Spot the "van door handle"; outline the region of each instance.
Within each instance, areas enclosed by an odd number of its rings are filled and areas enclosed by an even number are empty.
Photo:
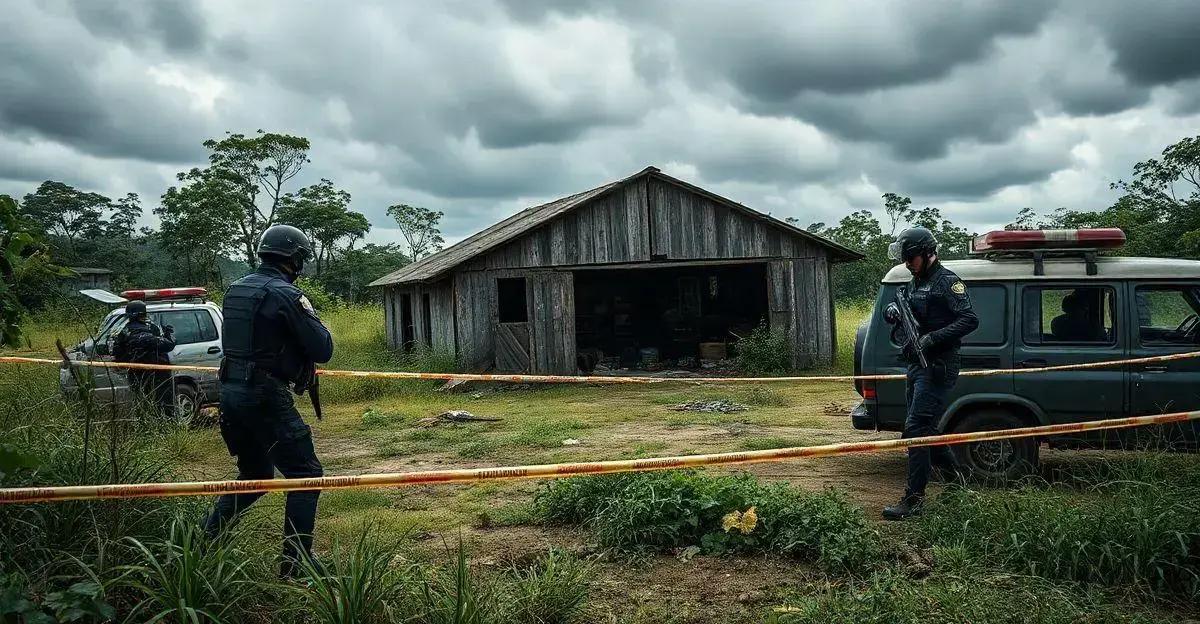
[[[1163,373],[1167,372],[1168,368],[1166,365],[1149,365],[1142,368],[1143,372],[1152,373]]]
[[[1047,360],[1040,358],[1021,360],[1017,365],[1023,368],[1039,368],[1047,366]]]
[[[210,354],[216,354],[221,352],[221,348],[217,346],[212,346],[207,349],[207,353]]]

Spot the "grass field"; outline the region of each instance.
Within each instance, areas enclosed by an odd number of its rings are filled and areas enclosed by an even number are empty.
[[[899,526],[876,524],[879,507],[894,500],[903,487],[904,457],[898,453],[752,466],[747,470],[541,484],[516,483],[329,492],[321,497],[316,549],[339,566],[346,584],[301,595],[271,584],[244,596],[235,581],[184,596],[188,604],[232,604],[251,621],[353,621],[325,616],[315,597],[377,595],[390,606],[360,603],[361,620],[439,622],[794,622],[1021,621],[1050,622],[1173,621],[1190,616],[1200,592],[1200,470],[1195,457],[1047,452],[1045,478],[1011,490],[946,490],[924,521]],[[846,383],[535,387],[471,384],[440,392],[439,383],[330,379],[323,386],[327,417],[317,423],[302,400],[327,475],[586,460],[752,449],[887,437],[850,430],[847,413],[857,397]],[[109,503],[0,508],[0,579],[50,613],[49,598],[82,578],[67,554],[94,570],[107,602],[122,610],[142,600],[179,601],[180,583],[142,571],[140,586],[118,581],[119,568],[185,570],[186,528],[200,516],[207,500],[138,501],[123,510]],[[11,365],[0,384],[0,424],[4,447],[35,456],[36,468],[0,476],[6,485],[232,477],[235,471],[216,430],[130,424],[57,397],[57,368]],[[392,370],[450,365],[443,358],[403,359],[385,349],[380,310],[352,307],[323,314],[337,342],[332,368]],[[246,571],[268,579],[284,497],[271,495],[252,511],[227,556],[256,562]],[[55,336],[71,342],[88,329],[83,320],[32,327],[31,352],[51,353]],[[838,311],[839,372],[849,370],[853,333],[866,311],[845,307]],[[746,412],[715,414],[673,411],[671,405],[694,399],[730,399],[750,406]],[[452,408],[500,421],[424,426],[421,420]],[[746,534],[721,528],[723,517],[755,508],[758,520]],[[213,555],[186,564],[220,579]],[[149,543],[150,561],[123,538],[130,535]],[[479,605],[476,620],[444,605]],[[170,517],[184,518],[169,536]]]

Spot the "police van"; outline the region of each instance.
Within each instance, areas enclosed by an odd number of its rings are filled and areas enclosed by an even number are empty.
[[[1079,230],[998,231],[973,238],[969,259],[942,262],[964,281],[980,326],[962,341],[961,369],[1021,369],[1157,356],[1200,350],[1200,260],[1103,256],[1125,244],[1125,234],[1118,228]],[[1055,372],[959,377],[936,428],[941,433],[969,432],[1155,414],[1200,408],[1200,358]],[[1194,422],[1156,427],[1089,432],[1038,439],[1018,439],[953,446],[957,467],[969,476],[992,480],[1013,479],[1036,468],[1042,443],[1055,447],[1131,448],[1152,445],[1180,450],[1196,450],[1198,430]],[[912,277],[902,264],[886,273],[872,313],[857,331],[854,354],[854,373],[862,375],[903,374],[906,367],[891,326],[884,321],[884,308]],[[855,429],[902,431],[906,414],[904,380],[857,381],[855,386],[863,401],[850,414]]]
[[[79,291],[84,295],[107,304],[123,304],[132,300],[145,301],[150,320],[159,327],[173,325],[176,347],[168,354],[171,364],[218,367],[222,351],[220,331],[222,323],[221,307],[207,299],[207,290],[197,287],[150,290],[126,290],[117,295],[103,290],[93,289]],[[218,403],[218,379],[215,371],[172,371],[177,418],[187,422],[194,420],[202,407]],[[68,357],[73,360],[112,361],[112,342],[127,322],[124,305],[119,305],[105,317],[96,334],[68,350]],[[99,367],[77,369],[85,374],[91,374],[92,399],[101,403],[127,403],[131,397],[125,370]],[[78,387],[74,377],[64,364],[60,370],[60,386],[65,395],[75,397],[78,393]]]

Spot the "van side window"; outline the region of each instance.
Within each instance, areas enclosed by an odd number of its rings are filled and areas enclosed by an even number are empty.
[[[1093,286],[1057,287],[1028,287],[1024,288],[1022,322],[1024,343],[1030,345],[1066,344],[1106,346],[1116,344],[1116,330],[1114,326],[1114,292],[1110,287]]]
[[[194,310],[174,310],[161,313],[159,325],[172,325],[175,330],[175,340],[177,345],[184,345],[207,341],[216,339],[215,327],[212,326],[211,316],[204,312],[203,317]]]
[[[1200,287],[1192,286],[1138,286],[1135,291],[1135,298],[1139,328],[1139,340],[1142,345],[1193,345],[1200,344],[1198,337],[1198,314],[1200,314]]]
[[[1004,285],[970,283],[968,287],[973,309],[979,318],[979,327],[963,339],[963,345],[1002,345],[1006,343],[1006,331],[1010,324],[1008,320],[1007,293]]]

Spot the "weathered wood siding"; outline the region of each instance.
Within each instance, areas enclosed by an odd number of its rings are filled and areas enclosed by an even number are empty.
[[[464,270],[482,270],[643,261],[650,260],[650,249],[647,201],[647,181],[636,181],[587,203],[464,265]]]
[[[770,261],[768,268],[768,301],[771,330],[785,333],[789,338],[792,349],[792,363],[797,369],[832,364],[835,351],[835,323],[829,286],[829,263],[825,257]]]
[[[828,252],[814,243],[779,226],[753,217],[703,195],[663,180],[652,178],[649,182],[650,204],[651,254],[670,259],[765,258],[824,257]]]
[[[575,306],[573,273],[568,272],[546,271],[529,272],[527,280],[529,300],[530,362],[532,372],[542,374],[573,374],[577,373],[575,322]]]
[[[384,294],[385,326],[388,346],[397,350],[402,347],[402,295],[409,295],[412,307],[411,311],[414,325],[414,342],[416,346],[430,348],[437,352],[453,356],[456,351],[455,328],[454,322],[455,312],[452,280],[444,280],[431,284],[418,284],[396,287],[386,287]],[[427,323],[424,302],[425,295],[429,296],[429,318]]]
[[[454,274],[454,305],[458,347],[457,352],[460,365],[469,370],[484,370],[491,369],[494,361],[495,322],[496,316],[496,284],[495,277],[483,272],[460,272]]]

